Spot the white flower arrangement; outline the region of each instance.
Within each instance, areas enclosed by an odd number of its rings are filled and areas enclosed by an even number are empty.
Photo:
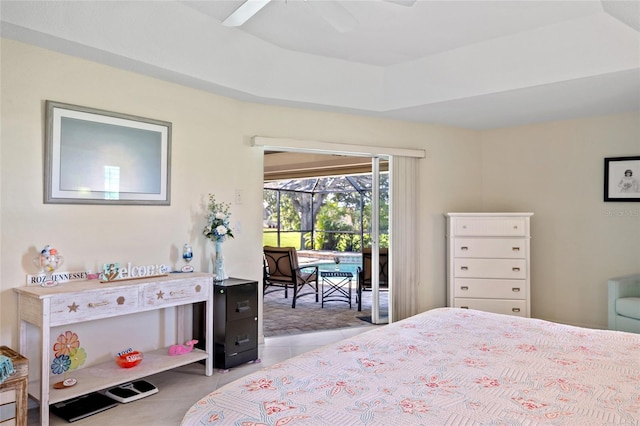
[[[209,213],[207,217],[208,222],[203,230],[203,234],[208,238],[215,242],[221,242],[228,238],[234,238],[232,230],[230,226],[230,203],[217,203],[213,194],[209,194],[209,200],[208,209]]]

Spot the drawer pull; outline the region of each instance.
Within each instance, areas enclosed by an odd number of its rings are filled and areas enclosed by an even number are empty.
[[[460,270],[461,269],[463,271],[467,271],[468,269],[468,267],[466,266],[461,266]]]
[[[470,288],[467,286],[461,286],[460,289],[466,291]]]
[[[514,287],[516,288],[512,288],[512,291],[515,292],[520,292],[520,288]]]
[[[183,295],[185,294],[185,291],[183,290],[179,290],[181,291],[172,291],[170,292],[170,296]]]
[[[104,306],[108,305],[110,303],[107,301],[101,301],[103,302],[89,303],[88,306],[89,308],[93,308],[97,307]]]
[[[512,312],[520,312],[520,308],[512,308]]]
[[[237,336],[236,342],[236,346],[241,346],[241,345],[249,343],[250,339],[249,340],[248,336],[244,336],[243,338],[240,338],[240,336]]]
[[[512,251],[517,252],[521,251],[520,250],[520,247],[512,247]]]
[[[459,308],[464,309],[469,309],[469,307],[467,306],[462,306]]]
[[[248,300],[244,300],[246,301],[238,302],[237,301],[236,308],[236,312],[241,312],[248,311],[250,308]]]
[[[513,266],[512,271],[517,272],[521,271],[520,270],[520,268],[518,267],[514,267]]]
[[[464,246],[460,247],[460,250],[463,251],[467,251],[468,249],[468,247],[467,246]]]

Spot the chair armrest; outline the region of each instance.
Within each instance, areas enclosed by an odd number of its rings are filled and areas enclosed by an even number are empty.
[[[297,278],[302,280],[308,282],[308,280],[313,278],[317,283],[319,279],[319,267],[316,265],[312,266],[300,266],[296,268],[293,270]],[[314,269],[314,271],[313,272],[309,272],[307,277],[304,276],[302,270],[304,269]]]
[[[616,315],[615,304],[617,299],[627,297],[640,297],[640,273],[627,276],[612,278],[608,281],[608,328],[616,331]]]
[[[640,297],[640,273],[627,276],[619,277],[609,279],[608,283],[609,289],[609,298],[614,300],[619,298],[628,297]]]

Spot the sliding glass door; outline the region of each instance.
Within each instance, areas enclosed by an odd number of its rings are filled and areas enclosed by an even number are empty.
[[[371,318],[373,324],[384,324],[389,322],[390,314],[390,272],[389,265],[390,253],[390,216],[390,173],[380,173],[380,161],[389,159],[378,156],[372,158],[371,219],[371,289],[372,293]]]

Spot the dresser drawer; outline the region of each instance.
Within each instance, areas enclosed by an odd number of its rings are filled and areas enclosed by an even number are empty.
[[[143,305],[146,307],[155,307],[170,306],[198,302],[207,300],[211,285],[207,280],[194,280],[191,282],[164,282],[152,283],[144,287],[143,292]]]
[[[456,298],[454,301],[454,307],[468,309],[472,309],[495,313],[527,317],[526,306],[526,301],[522,300],[503,300],[481,299],[474,299]]]
[[[516,217],[512,218],[508,217],[474,217],[470,218],[455,218],[455,223],[454,230],[456,236],[527,236],[526,218]]]
[[[461,258],[456,258],[454,261],[454,277],[459,278],[494,278],[517,279],[525,279],[527,275],[526,267],[527,263],[524,259],[483,259]]]
[[[51,326],[55,326],[77,322],[117,316],[137,312],[138,308],[138,288],[124,286],[117,288],[106,288],[102,290],[86,291],[81,293],[52,296],[50,304],[50,320]]]
[[[454,257],[467,258],[526,258],[526,240],[522,238],[456,238],[454,241]]]
[[[454,285],[454,297],[459,298],[485,298],[508,299],[520,299],[524,300],[527,298],[526,289],[526,280],[478,279],[466,279],[456,278]]]

